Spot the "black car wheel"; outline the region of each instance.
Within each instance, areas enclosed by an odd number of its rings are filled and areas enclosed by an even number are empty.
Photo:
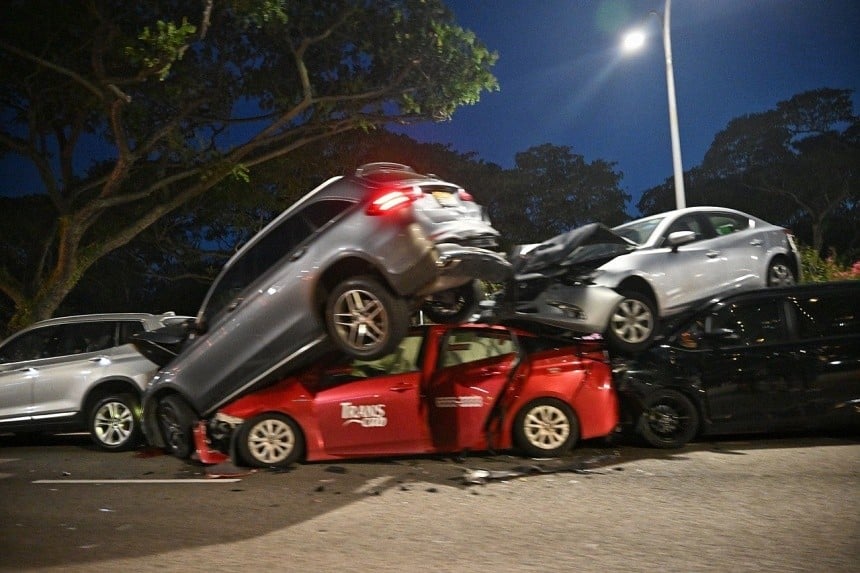
[[[180,459],[185,459],[189,457],[194,449],[193,442],[193,428],[198,418],[182,398],[176,395],[170,395],[165,397],[158,402],[156,414],[160,431],[168,452]]]
[[[483,289],[479,280],[474,280],[460,286],[436,293],[427,298],[423,304],[421,309],[430,321],[440,324],[452,324],[464,322],[476,311],[478,303],[483,297]]]
[[[694,438],[698,431],[699,423],[699,416],[695,406],[687,397],[677,391],[669,390],[659,390],[645,400],[644,409],[639,418],[637,426],[638,433],[652,446],[660,448],[677,448],[681,447]]]
[[[777,257],[769,264],[767,272],[767,286],[788,286],[796,283],[796,278],[792,270],[785,259],[781,257]]]
[[[286,467],[298,460],[304,453],[304,443],[301,431],[296,423],[285,415],[274,413],[260,415],[245,422],[240,427],[237,438],[237,447],[239,454],[243,461],[254,467]]]
[[[379,281],[367,276],[361,276],[344,281],[330,293],[326,307],[325,320],[328,333],[335,345],[347,354],[353,357],[368,360],[379,358],[393,351],[409,331],[409,309],[406,301],[393,295]]]
[[[579,437],[579,425],[576,417],[572,410],[564,403],[556,399],[542,398],[530,402],[521,409],[515,418],[513,430],[514,443],[522,452],[531,457],[556,457],[562,455],[573,447]]]
[[[109,451],[123,451],[138,445],[141,436],[138,400],[133,394],[124,393],[105,397],[98,401],[90,412],[88,429],[93,440],[99,448]]]
[[[607,330],[607,336],[609,343],[614,349],[627,353],[636,352],[646,349],[652,341],[657,329],[657,314],[655,304],[648,296],[635,291],[622,292],[623,299],[616,306],[611,316]]]

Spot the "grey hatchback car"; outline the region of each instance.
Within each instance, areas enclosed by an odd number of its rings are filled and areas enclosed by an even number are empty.
[[[138,444],[141,436],[139,416],[141,394],[158,366],[140,354],[130,342],[134,334],[185,322],[191,318],[170,313],[159,315],[143,313],[111,313],[73,316],[50,319],[33,324],[0,343],[0,432],[25,433],[73,431],[87,430],[100,448],[113,451],[126,450]]]
[[[362,166],[353,175],[330,178],[286,210],[244,245],[226,264],[207,294],[185,341],[184,333],[161,332],[141,337],[139,349],[165,366],[155,377],[144,399],[144,431],[149,442],[184,458],[190,453],[192,424],[240,394],[309,364],[332,346],[355,358],[371,360],[392,352],[408,331],[412,314],[421,307],[437,322],[458,322],[475,311],[478,280],[503,281],[511,270],[505,254],[495,251],[499,234],[490,224],[481,206],[460,186],[395,163],[375,163]]]

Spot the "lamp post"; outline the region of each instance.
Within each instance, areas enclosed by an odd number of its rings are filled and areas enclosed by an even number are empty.
[[[665,0],[664,9],[662,16],[662,25],[663,41],[665,57],[669,115],[672,150],[676,205],[678,209],[684,208],[686,204],[679,131],[672,56],[670,25],[671,0]],[[628,33],[624,40],[624,46],[626,50],[635,50],[643,45],[645,36],[642,31]],[[656,11],[651,13],[657,15]]]

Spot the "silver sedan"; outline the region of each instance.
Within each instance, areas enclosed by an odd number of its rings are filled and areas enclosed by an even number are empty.
[[[595,223],[571,231],[539,244],[516,247],[512,256],[514,276],[487,314],[497,320],[538,322],[579,333],[600,333],[619,352],[639,352],[651,344],[662,320],[682,312],[701,300],[747,289],[795,283],[799,279],[800,261],[792,236],[786,229],[739,211],[717,207],[691,207],[642,218],[611,229]]]

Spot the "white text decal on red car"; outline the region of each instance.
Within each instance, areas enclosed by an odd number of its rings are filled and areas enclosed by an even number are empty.
[[[385,404],[363,405],[355,405],[349,402],[340,402],[341,410],[341,417],[345,420],[344,425],[353,424],[358,424],[364,427],[385,427],[387,424],[387,419],[385,415]]]

